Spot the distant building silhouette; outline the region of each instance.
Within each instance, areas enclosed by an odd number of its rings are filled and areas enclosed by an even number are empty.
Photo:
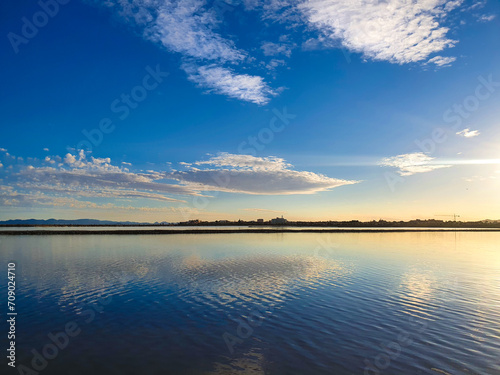
[[[284,219],[283,216],[280,218],[278,217],[274,219],[271,219],[271,224],[280,225],[286,224],[288,222],[287,219]]]
[[[264,219],[257,219],[257,223],[264,223]]]

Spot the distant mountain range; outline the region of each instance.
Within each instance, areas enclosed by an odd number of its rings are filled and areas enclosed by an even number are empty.
[[[36,219],[19,219],[3,221],[0,221],[0,225],[79,225],[83,226],[96,225],[147,225],[151,223],[144,223],[125,221],[121,222],[115,221],[107,221],[92,219],[81,219],[73,220],[55,219],[51,218],[51,219],[42,220]]]

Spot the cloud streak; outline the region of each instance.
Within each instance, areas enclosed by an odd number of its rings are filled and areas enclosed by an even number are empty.
[[[471,138],[480,135],[480,132],[477,130],[471,130],[468,128],[466,128],[456,133],[456,135],[458,135],[467,138]]]
[[[393,167],[399,169],[398,173],[402,176],[409,176],[418,173],[430,172],[438,169],[451,167],[451,165],[438,164],[435,162],[435,158],[429,156],[421,152],[414,153],[410,153],[382,159],[378,164],[382,166]]]
[[[262,77],[245,74],[236,74],[230,69],[219,66],[214,64],[206,66],[196,66],[195,64],[189,63],[182,66],[188,75],[188,79],[202,88],[206,88],[208,93],[215,93],[228,96],[228,97],[250,102],[261,105],[268,103],[271,97],[276,95],[276,92],[271,89],[265,82]]]
[[[482,22],[489,22],[495,19],[496,17],[496,15],[492,14],[490,15],[484,15],[480,16],[479,21]]]
[[[439,67],[446,67],[451,66],[452,63],[456,61],[456,57],[451,57],[435,56],[427,61],[427,64],[434,64]]]

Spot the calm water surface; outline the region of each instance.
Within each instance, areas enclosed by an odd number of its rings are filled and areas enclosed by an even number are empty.
[[[500,233],[309,233],[255,234],[0,236],[0,258],[6,271],[8,260],[17,263],[17,364],[33,369],[32,359],[38,352],[48,358],[40,374],[411,374],[500,374]],[[78,332],[55,353],[49,334],[57,335],[69,324]],[[5,277],[0,286],[0,295],[7,296]],[[17,374],[4,364],[0,372]],[[7,341],[0,340],[4,352]]]

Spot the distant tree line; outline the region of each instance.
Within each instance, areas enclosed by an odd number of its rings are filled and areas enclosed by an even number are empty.
[[[273,224],[269,221],[260,222],[256,221],[245,221],[241,220],[235,221],[230,221],[226,220],[220,221],[206,221],[194,220],[172,224],[168,225],[181,226],[246,226],[276,226],[299,227],[402,227],[406,228],[419,227],[468,228],[500,228],[500,220],[466,221],[447,221],[431,219],[424,220],[416,219],[407,221],[396,221],[376,220],[363,222],[358,220],[344,221],[289,221],[285,224]]]

